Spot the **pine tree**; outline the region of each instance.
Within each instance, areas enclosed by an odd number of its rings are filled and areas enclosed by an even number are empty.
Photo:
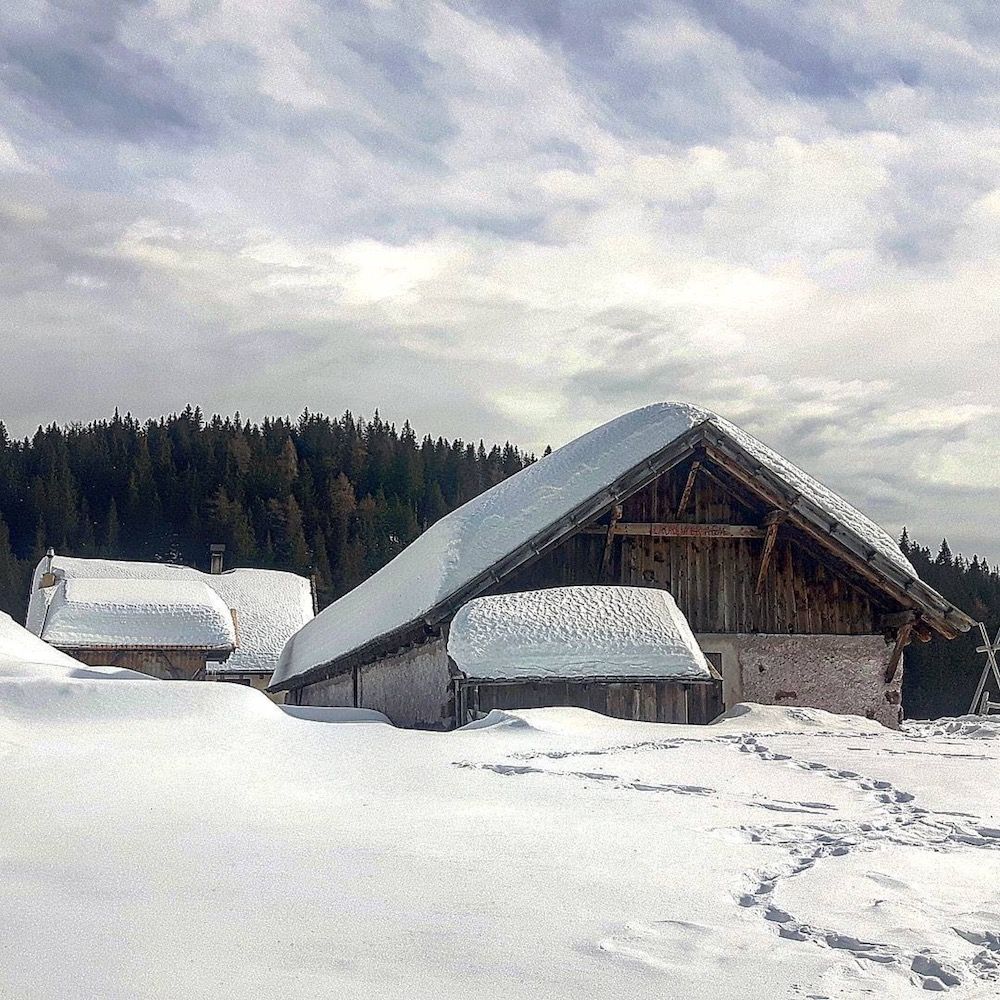
[[[110,501],[102,535],[103,539],[103,550],[105,555],[112,558],[121,555],[121,545],[120,541],[121,529],[116,501],[113,496]]]

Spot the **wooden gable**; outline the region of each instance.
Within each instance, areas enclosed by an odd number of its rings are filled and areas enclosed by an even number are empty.
[[[697,453],[659,476],[596,521],[582,527],[534,561],[504,578],[491,592],[503,592],[582,584],[615,584],[667,588],[696,632],[748,632],[818,634],[872,634],[880,631],[883,615],[899,610],[899,604],[783,518],[783,514],[705,456]]]

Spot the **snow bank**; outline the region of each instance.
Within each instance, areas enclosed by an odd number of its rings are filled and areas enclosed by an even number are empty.
[[[73,648],[102,647],[190,647],[218,651],[233,650],[237,639],[231,612],[216,592],[200,581],[176,580],[67,578],[55,585],[42,631],[42,638],[53,645]]]
[[[168,584],[195,582],[208,586],[216,593],[227,608],[234,609],[237,615],[238,647],[223,663],[210,665],[212,672],[271,672],[277,663],[282,647],[291,635],[313,617],[311,586],[307,579],[290,573],[255,569],[235,569],[219,574],[206,574],[192,568],[165,564],[96,559],[79,559],[56,554],[51,567],[57,579],[161,581]],[[41,579],[48,566],[48,559],[43,559],[35,569],[26,622],[28,629],[36,635],[41,635],[49,603],[53,600],[55,588],[40,588]]]
[[[285,705],[280,705],[281,710],[291,717],[307,721],[326,723],[379,723],[392,725],[391,720],[384,714],[375,710],[359,708]]]
[[[989,740],[1000,740],[1000,716],[987,716],[967,715],[961,717],[924,721],[910,720],[904,721],[902,728],[907,735],[922,738],[943,736],[948,737],[952,736],[964,739]]]
[[[133,1000],[137,997],[231,998],[404,997],[420,1000],[558,1000],[679,997],[708,1000],[875,996],[903,1000],[947,985],[955,998],[996,996],[1000,979],[1000,849],[999,742],[858,730],[863,722],[781,712],[784,721],[821,720],[796,732],[747,733],[734,724],[760,713],[751,705],[735,720],[708,728],[625,722],[570,708],[496,713],[473,728],[451,733],[413,732],[382,725],[311,725],[291,716],[258,692],[238,685],[0,677],[0,914],[4,914],[0,996],[52,1000]],[[0,656],[49,656],[52,668],[73,664],[0,618]]]
[[[71,678],[114,679],[153,679],[137,672],[117,667],[86,666],[33,635],[4,613],[0,612],[0,678],[43,678],[50,679]]]
[[[886,728],[876,721],[854,715],[841,715],[814,708],[773,706],[753,703],[737,703],[709,725],[732,730],[751,732],[840,732],[885,734]]]
[[[9,615],[0,611],[0,663],[11,667],[21,663],[31,663],[46,664],[71,668],[80,665],[79,661],[54,648],[14,622]]]
[[[500,595],[473,600],[461,608],[449,626],[448,653],[467,678],[496,680],[604,677],[710,679],[712,671],[687,622],[667,590],[611,586],[579,586]]]
[[[742,430],[709,411],[684,403],[658,403],[621,416],[575,439],[436,522],[385,567],[322,612],[291,639],[283,651],[272,681],[279,683],[346,654],[407,624],[419,622],[430,610],[581,505],[591,501],[615,481],[700,424],[710,423],[744,448],[759,462],[820,508],[867,549],[873,549],[909,578],[917,574],[890,535],[823,485]]]

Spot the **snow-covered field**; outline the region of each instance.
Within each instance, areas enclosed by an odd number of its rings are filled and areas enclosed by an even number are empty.
[[[0,646],[0,997],[13,998],[557,998],[904,997],[932,987],[963,997],[1000,996],[1000,723],[959,720],[888,732],[871,723],[802,710],[758,709],[708,728],[623,723],[576,710],[544,710],[492,717],[476,728],[445,735],[399,731],[369,716],[294,718],[253,690],[222,684],[139,681],[77,669],[57,653],[35,668]]]

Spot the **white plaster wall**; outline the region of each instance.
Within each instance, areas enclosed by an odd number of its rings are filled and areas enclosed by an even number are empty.
[[[712,634],[696,636],[705,652],[721,652],[723,656],[723,698],[727,707],[742,701],[768,704],[813,707],[841,714],[854,714],[874,719],[892,728],[898,728],[901,699],[902,665],[888,685],[883,678],[893,649],[881,636]]]
[[[360,672],[360,706],[383,712],[396,726],[415,728],[442,728],[451,726],[452,716],[448,706],[450,677],[445,639],[436,639],[422,645],[364,666]]]
[[[301,689],[301,697],[300,704],[305,705],[335,707],[354,707],[353,684],[352,672],[347,672],[317,683],[309,685]]]

